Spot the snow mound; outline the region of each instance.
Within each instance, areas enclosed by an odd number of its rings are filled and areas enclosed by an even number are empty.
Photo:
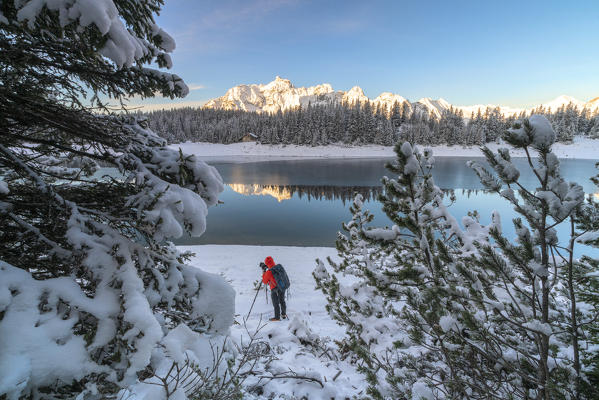
[[[58,381],[65,381],[69,382],[73,379],[80,379],[91,373],[110,373],[109,369],[95,363],[88,356],[88,346],[95,347],[102,346],[105,337],[111,337],[114,326],[109,316],[118,312],[118,302],[107,293],[97,295],[96,299],[89,298],[72,279],[67,277],[44,280],[35,280],[28,272],[0,261],[0,312],[3,316],[0,326],[0,369],[0,393],[5,393],[11,398],[16,399],[30,388],[50,385]],[[83,314],[98,318],[98,333],[86,343],[83,336],[70,333]]]

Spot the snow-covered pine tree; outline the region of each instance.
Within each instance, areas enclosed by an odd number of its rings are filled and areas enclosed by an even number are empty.
[[[450,108],[442,111],[440,122],[439,134],[441,142],[450,145],[456,145],[462,143],[464,140],[465,133],[463,115],[458,114],[462,111],[450,107]]]
[[[499,230],[491,230],[492,244],[483,245],[472,263],[478,265],[483,273],[479,277],[487,297],[481,305],[481,312],[469,327],[470,340],[483,356],[495,359],[505,375],[505,386],[516,398],[534,398],[538,399],[584,397],[577,387],[576,381],[585,378],[576,366],[577,350],[574,341],[578,335],[570,335],[568,327],[572,322],[559,316],[580,312],[586,315],[588,310],[577,309],[572,297],[563,291],[571,285],[560,271],[568,269],[568,259],[561,256],[561,250],[569,251],[578,236],[573,229],[568,237],[558,237],[556,226],[573,222],[584,203],[584,192],[580,185],[566,181],[561,177],[557,157],[550,150],[557,136],[547,119],[540,115],[534,115],[510,128],[504,139],[517,149],[524,149],[530,167],[537,181],[537,187],[524,187],[519,181],[520,173],[512,163],[507,149],[500,149],[496,155],[484,148],[485,155],[495,174],[490,173],[477,163],[470,163],[486,188],[510,202],[520,217],[514,220],[517,238],[515,243],[510,242]],[[584,333],[593,324],[579,327]],[[532,149],[538,153],[537,161],[531,155]],[[574,257],[573,248],[569,254]]]
[[[514,243],[503,236],[499,216],[494,214],[488,227],[480,225],[476,211],[462,219],[462,228],[444,206],[442,192],[434,185],[430,172],[432,157],[426,152],[422,155],[407,143],[396,148],[397,162],[390,170],[398,175],[398,179],[384,179],[385,193],[381,198],[384,211],[395,225],[391,228],[371,228],[354,221],[367,221],[359,197],[353,209],[353,222],[345,227],[350,234],[338,241],[341,264],[330,263],[337,274],[330,274],[321,261],[314,273],[318,286],[327,296],[331,316],[347,327],[347,340],[339,343],[342,350],[353,355],[370,382],[370,394],[376,398],[441,398],[506,399],[593,398],[588,383],[596,379],[596,300],[592,295],[598,264],[587,257],[575,265],[579,282],[583,275],[587,282],[573,295],[567,278],[568,262],[559,252],[579,238],[576,232],[560,240],[554,227],[574,218],[585,233],[584,240],[596,240],[598,219],[592,211],[598,206],[583,208],[584,193],[580,185],[564,181],[559,172],[559,162],[551,150],[556,135],[545,117],[534,115],[509,131],[505,140],[528,153],[529,167],[538,180],[537,188],[526,188],[519,183],[520,174],[511,160],[507,148],[496,153],[483,149],[494,174],[475,162],[471,164],[486,188],[512,203],[522,218],[514,220],[517,237]],[[338,276],[340,272],[353,276],[347,284]],[[529,155],[532,149],[540,154],[537,162]],[[576,365],[577,350],[582,361]]]
[[[502,124],[502,117],[500,113],[498,108],[492,109],[494,108],[486,107],[484,114],[483,119],[485,135],[485,143],[490,142],[496,141],[502,134],[507,127]]]
[[[363,209],[362,199],[357,197],[352,208],[353,221],[343,226],[349,235],[340,235],[337,245],[342,262],[338,264],[328,260],[336,274],[331,275],[320,260],[314,275],[318,286],[326,295],[331,316],[346,327],[347,339],[338,343],[341,351],[351,354],[370,384],[369,394],[376,399],[433,397],[450,398],[466,398],[469,390],[477,384],[470,369],[487,362],[474,356],[469,357],[462,338],[454,330],[454,320],[446,315],[451,311],[458,312],[465,307],[460,299],[458,270],[467,271],[464,267],[458,269],[455,257],[474,251],[473,239],[483,240],[490,227],[483,227],[473,218],[467,219],[467,228],[463,232],[457,222],[447,211],[443,192],[435,186],[431,173],[434,161],[430,151],[420,152],[407,143],[396,146],[397,161],[388,168],[397,175],[396,179],[384,179],[383,210],[395,225],[391,228],[374,228],[365,226],[371,219],[370,214]],[[352,276],[349,283],[337,275],[341,273]],[[478,391],[489,391],[483,385]],[[470,368],[464,368],[465,359]]]
[[[30,1],[1,1],[0,6],[0,289],[0,398],[74,398],[110,398],[119,390],[154,374],[165,374],[173,361],[212,362],[207,339],[198,332],[224,332],[233,321],[233,289],[221,279],[184,264],[186,257],[167,241],[186,232],[196,236],[204,232],[208,207],[215,204],[224,184],[216,170],[195,158],[167,148],[164,140],[136,122],[136,118],[112,114],[104,99],[120,101],[129,96],[184,96],[189,90],[178,76],[148,67],[151,62],[170,69],[174,40],[154,23],[154,15],[159,12],[162,0]],[[205,348],[205,355],[186,351],[188,345]],[[182,347],[172,346],[180,338]],[[113,174],[99,179],[98,174]],[[113,168],[107,172],[98,166]]]
[[[474,136],[475,134],[474,142],[478,145],[484,145],[486,142],[487,132],[487,128],[482,117],[480,109],[479,109],[475,118],[473,122],[471,121],[474,125]]]

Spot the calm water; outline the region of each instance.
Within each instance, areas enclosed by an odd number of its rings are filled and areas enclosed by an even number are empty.
[[[341,223],[350,219],[349,206],[354,193],[362,193],[367,200],[366,206],[375,216],[373,224],[377,226],[390,225],[389,221],[380,209],[380,204],[374,200],[381,189],[380,180],[383,175],[392,176],[384,167],[386,160],[379,159],[303,160],[235,163],[231,162],[211,162],[220,172],[226,184],[226,188],[219,199],[225,203],[209,209],[207,232],[201,238],[185,238],[178,240],[176,244],[240,244],[263,245],[334,246],[337,232],[341,229]],[[498,210],[501,214],[505,233],[511,236],[513,232],[511,221],[514,215],[508,203],[495,195],[481,192],[482,186],[474,173],[465,163],[472,158],[452,157],[436,158],[434,173],[435,183],[443,189],[453,189],[457,198],[456,203],[450,208],[458,220],[470,210],[476,210],[480,213],[482,223],[488,223],[492,210]],[[565,178],[582,184],[587,193],[599,192],[588,178],[596,173],[593,160],[561,160],[562,173]],[[525,186],[534,187],[535,182],[523,159],[517,159],[516,163],[522,172],[522,181]]]

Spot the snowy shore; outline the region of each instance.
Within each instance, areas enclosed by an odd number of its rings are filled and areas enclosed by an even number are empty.
[[[372,145],[357,146],[330,145],[313,147],[307,146],[285,145],[268,145],[251,142],[230,144],[196,143],[186,142],[168,146],[175,149],[181,148],[186,154],[196,154],[206,160],[229,159],[240,161],[276,160],[302,158],[351,158],[394,157],[393,147]],[[599,159],[599,139],[593,139],[578,137],[571,144],[557,143],[553,146],[553,150],[559,158],[592,159]],[[432,146],[433,154],[437,157],[481,157],[482,153],[479,147],[445,146]],[[492,150],[502,147],[510,147],[504,144],[489,143],[487,146]],[[525,153],[512,151],[513,157],[524,157]]]
[[[285,267],[291,282],[287,304],[288,320],[267,323],[258,335],[276,349],[277,359],[272,366],[275,370],[284,371],[291,369],[299,374],[316,377],[322,382],[324,387],[314,383],[291,379],[277,379],[264,384],[264,396],[255,398],[269,398],[281,393],[298,398],[305,396],[310,399],[341,399],[364,392],[366,384],[364,379],[349,362],[314,356],[304,348],[302,343],[319,338],[329,346],[334,347],[332,340],[344,337],[344,328],[332,321],[325,308],[326,300],[322,292],[316,289],[312,273],[316,265],[315,258],[325,261],[327,257],[338,258],[336,249],[322,247],[213,245],[178,246],[181,251],[193,251],[196,255],[189,263],[205,271],[223,276],[235,290],[235,323],[231,328],[231,338],[237,343],[248,336],[242,321],[249,313],[255,294],[254,283],[261,278],[261,271],[258,265],[267,256],[271,256]],[[246,325],[251,330],[274,315],[271,301],[262,288],[252,309]]]

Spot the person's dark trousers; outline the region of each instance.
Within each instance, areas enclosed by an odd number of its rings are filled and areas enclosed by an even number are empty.
[[[271,297],[275,316],[273,318],[280,319],[281,314],[286,316],[286,306],[284,296],[284,289],[283,291],[276,287],[271,291]]]

